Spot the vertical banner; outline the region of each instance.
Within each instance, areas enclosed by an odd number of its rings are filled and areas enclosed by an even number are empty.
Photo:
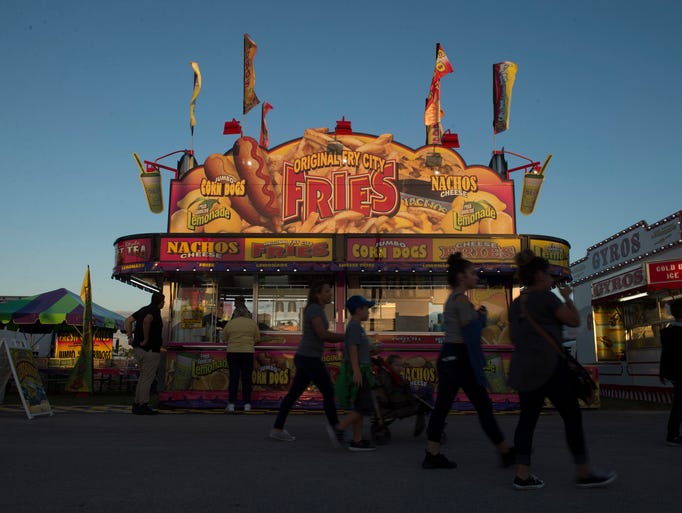
[[[0,368],[4,369],[9,367],[14,378],[23,405],[28,418],[31,419],[38,415],[53,415],[42,381],[39,374],[36,362],[31,349],[24,344],[17,343],[16,341],[0,340]]]
[[[190,103],[190,123],[191,135],[194,136],[194,128],[196,124],[195,113],[195,104],[201,89],[202,81],[201,74],[199,68],[198,63],[194,62],[189,62],[194,72],[193,88],[193,92]]]
[[[90,272],[88,265],[81,291],[81,296],[84,306],[83,319],[82,340],[81,351],[75,366],[70,375],[65,388],[66,391],[81,393],[93,393],[93,353],[92,300]]]
[[[514,62],[504,61],[493,65],[493,90],[494,118],[493,122],[494,134],[500,133],[508,129],[512,91],[515,80],[517,70],[517,66]]]
[[[244,34],[244,69],[243,76],[244,80],[243,103],[243,114],[245,115],[255,106],[261,102],[257,97],[255,91],[255,72],[253,63],[257,49],[256,45],[250,38],[248,34]]]
[[[260,138],[259,145],[267,149],[269,146],[269,135],[266,122],[266,116],[269,111],[273,109],[273,106],[267,102],[264,102],[262,105]]]
[[[443,115],[440,105],[440,79],[445,75],[453,72],[453,68],[447,56],[439,43],[436,45],[436,62],[429,93],[426,102],[424,117],[424,123],[427,128],[427,144],[440,144],[440,135],[442,131],[440,127],[440,121]]]

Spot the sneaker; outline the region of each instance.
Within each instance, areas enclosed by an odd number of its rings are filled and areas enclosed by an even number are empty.
[[[296,438],[295,436],[291,435],[288,431],[284,430],[280,430],[272,429],[269,435],[270,438],[281,441],[288,442],[293,442]]]
[[[516,453],[514,447],[511,447],[508,452],[500,454],[500,466],[503,468],[507,468],[515,464]]]
[[[675,437],[666,441],[666,445],[673,447],[682,447],[682,436],[679,435]]]
[[[159,412],[150,408],[148,404],[139,404],[137,410],[133,412],[138,415],[157,415]]]
[[[545,482],[536,476],[531,473],[528,478],[524,480],[519,477],[520,476],[515,476],[513,483],[513,488],[517,490],[527,490],[540,489],[545,486]]]
[[[244,411],[247,412],[251,411],[252,409],[251,404],[249,403],[245,403],[244,406]]]
[[[616,480],[618,476],[616,472],[611,471],[603,474],[597,473],[593,473],[585,478],[578,478],[576,482],[576,486],[580,488],[595,488],[604,487]]]
[[[344,444],[345,440],[344,441],[345,436],[344,431],[336,428],[326,423],[325,427],[330,440],[333,446],[338,449],[342,448]]]
[[[225,409],[225,412],[229,412],[230,413],[235,412],[235,404],[233,403],[228,403]]]
[[[132,410],[131,410],[133,414],[138,414],[140,406],[138,403],[134,403],[132,406]]]
[[[349,443],[348,449],[355,452],[368,451],[375,451],[376,447],[369,441],[364,439],[356,442],[354,440]]]
[[[448,459],[441,453],[434,455],[426,450],[424,461],[423,459],[422,468],[427,469],[452,469],[457,468],[457,463]]]

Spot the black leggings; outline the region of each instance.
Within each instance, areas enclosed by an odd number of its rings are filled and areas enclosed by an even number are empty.
[[[582,423],[582,416],[574,388],[571,381],[570,371],[564,362],[560,361],[552,376],[540,389],[519,393],[521,411],[515,433],[514,440],[516,451],[516,460],[518,464],[530,465],[534,431],[546,397],[550,400],[562,418],[564,423],[566,440],[575,464],[583,464],[588,462],[586,447]]]
[[[454,358],[448,361],[443,361],[443,352],[439,358],[437,365],[439,379],[436,402],[427,427],[427,437],[429,441],[440,443],[447,416],[458,391],[461,387],[477,411],[480,424],[485,433],[495,446],[504,440],[504,436],[501,431],[493,414],[492,403],[488,395],[486,388],[478,384],[471,366],[465,344],[452,344],[445,359]]]
[[[323,397],[323,403],[325,414],[330,425],[335,426],[339,423],[336,408],[333,384],[324,364],[321,358],[317,357],[308,357],[295,354],[294,361],[296,371],[289,391],[282,401],[274,425],[278,429],[283,429],[287,417],[294,404],[303,393],[311,382],[317,387]]]

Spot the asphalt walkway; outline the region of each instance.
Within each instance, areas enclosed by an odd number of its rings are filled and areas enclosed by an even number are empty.
[[[95,407],[55,407],[55,415],[27,419],[20,406],[0,406],[0,513],[45,512],[153,513],[157,512],[344,513],[498,512],[513,513],[639,512],[682,513],[682,449],[667,447],[663,441],[667,413],[663,411],[585,411],[585,426],[592,459],[601,468],[618,470],[619,480],[608,489],[584,490],[575,488],[569,454],[565,445],[560,417],[552,412],[542,416],[537,430],[533,470],[548,483],[543,490],[517,492],[511,488],[513,470],[499,468],[495,453],[484,436],[473,413],[449,416],[447,454],[460,464],[457,470],[422,470],[420,464],[424,450],[424,437],[412,437],[413,418],[392,423],[392,442],[371,453],[353,453],[332,448],[325,431],[323,414],[293,412],[286,426],[298,439],[293,443],[277,442],[266,437],[275,416],[270,412],[228,414],[173,411],[154,416],[132,416],[125,405]],[[497,415],[504,432],[511,436],[518,417],[514,414]]]

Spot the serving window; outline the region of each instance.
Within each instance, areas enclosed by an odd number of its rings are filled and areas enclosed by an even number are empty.
[[[171,341],[193,343],[199,342],[214,343],[221,343],[221,329],[231,319],[237,297],[243,297],[247,308],[253,312],[254,306],[254,297],[253,292],[254,278],[252,274],[244,275],[205,276],[199,275],[177,281],[172,284],[171,325]]]
[[[283,275],[258,275],[257,299],[258,311],[254,312],[261,330],[276,331],[302,331],[303,311],[306,305],[311,284],[318,280],[323,280],[329,277],[301,274],[291,274]],[[325,312],[331,324],[335,318],[333,302],[325,307]]]

